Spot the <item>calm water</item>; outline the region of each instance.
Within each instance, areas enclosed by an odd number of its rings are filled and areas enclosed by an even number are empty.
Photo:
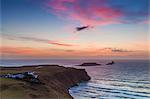
[[[88,83],[83,83],[79,84],[79,86],[74,87],[69,90],[71,95],[76,99],[150,99],[150,66],[148,62],[149,61],[116,61],[116,64],[109,66],[104,65],[100,66],[88,67],[85,68],[88,73],[92,78]]]
[[[150,99],[150,61],[146,60],[115,60],[115,64],[110,66],[104,65],[108,62],[111,62],[108,60],[4,60],[0,62],[1,67],[2,66],[18,66],[23,65],[42,64],[56,64],[74,67],[79,68],[85,68],[88,73],[92,78],[89,82],[85,83],[80,83],[79,86],[73,87],[69,89],[70,94],[76,99]],[[103,64],[101,66],[83,67],[75,66],[75,65],[83,63],[84,62],[95,62]]]

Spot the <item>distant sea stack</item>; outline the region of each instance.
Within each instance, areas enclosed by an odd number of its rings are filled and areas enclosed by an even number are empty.
[[[91,63],[84,63],[80,65],[76,65],[79,66],[93,66],[102,65],[94,62],[89,62]]]
[[[3,98],[1,99],[70,99],[74,98],[69,94],[69,88],[75,85],[77,85],[77,83],[90,80],[90,78],[85,70],[86,69],[77,69],[69,67],[65,67],[56,65],[39,65],[37,66],[32,66],[14,67],[1,67],[0,70],[1,70],[0,75],[3,75],[8,73],[10,74],[32,71],[34,71],[35,74],[38,75],[38,78],[41,83],[40,84],[36,83],[32,83],[27,81],[20,80],[9,78],[0,78],[1,84],[0,83],[0,88],[2,89],[0,93],[3,93],[1,97]],[[6,94],[10,94],[11,95],[6,95]],[[13,98],[11,97],[12,95],[13,97]],[[17,89],[19,90],[14,90]],[[14,94],[15,92],[15,96]]]

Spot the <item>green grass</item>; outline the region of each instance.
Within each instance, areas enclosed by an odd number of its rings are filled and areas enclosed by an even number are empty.
[[[9,71],[0,71],[0,74],[10,74],[19,73],[21,72],[15,71],[11,71],[7,70]]]
[[[24,82],[21,81],[8,78],[0,78],[0,97],[1,95],[0,99],[23,99],[23,98],[25,94],[25,88],[23,87],[24,83]]]

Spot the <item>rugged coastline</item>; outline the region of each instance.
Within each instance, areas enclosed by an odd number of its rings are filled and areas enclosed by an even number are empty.
[[[70,67],[66,67],[55,65],[34,65],[36,66],[32,66],[14,67],[0,67],[0,73],[1,75],[8,74],[8,73],[11,74],[25,72],[34,71],[37,76],[38,74],[38,78],[41,83],[32,83],[27,81],[19,80],[8,78],[0,78],[0,91],[2,99],[20,99],[21,96],[21,99],[62,99],[72,99],[71,95],[69,93],[69,88],[75,85],[80,82],[90,80],[90,78],[85,70],[86,69],[78,69]]]

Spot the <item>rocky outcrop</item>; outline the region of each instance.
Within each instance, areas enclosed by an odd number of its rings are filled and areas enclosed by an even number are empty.
[[[97,63],[91,62],[89,63],[84,63],[80,65],[76,65],[79,66],[93,66],[102,65]]]
[[[114,63],[114,61],[110,62],[105,65],[113,65]]]
[[[77,85],[77,83],[90,80],[90,78],[85,70],[86,69],[77,69],[69,67],[64,67],[56,65],[41,65],[37,66],[29,66],[25,67],[5,68],[1,68],[2,73],[8,73],[6,72],[12,73],[10,72],[15,73],[20,72],[33,71],[38,75],[38,79],[40,80],[41,84],[35,84],[27,82],[23,85],[23,88],[26,88],[22,91],[24,92],[25,91],[26,92],[24,98],[25,96],[25,99],[45,99],[70,99],[72,98],[69,93],[68,89],[73,86],[76,85]],[[5,86],[7,86],[6,83]],[[41,68],[38,68],[39,67]]]

